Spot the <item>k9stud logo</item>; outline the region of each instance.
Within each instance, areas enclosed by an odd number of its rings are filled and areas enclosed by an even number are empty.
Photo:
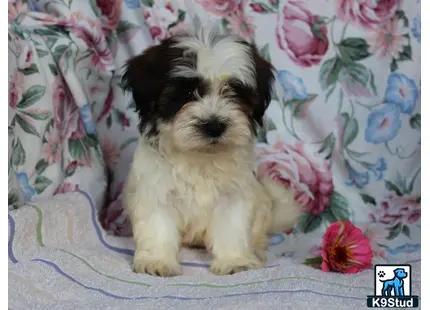
[[[375,265],[374,270],[374,287],[375,291],[373,296],[368,296],[367,301],[367,306],[371,308],[417,308],[419,299],[418,296],[413,296],[411,292],[412,288],[411,271],[411,265],[404,264],[406,265]]]

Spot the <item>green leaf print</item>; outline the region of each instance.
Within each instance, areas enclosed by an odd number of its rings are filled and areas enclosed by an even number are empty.
[[[406,225],[404,225],[402,229],[402,233],[409,238],[410,238],[410,228]]]
[[[403,224],[399,223],[394,226],[390,228],[388,228],[389,232],[389,234],[387,238],[385,239],[391,240],[395,239],[400,233],[402,230],[402,225]]]
[[[26,91],[25,91],[22,97],[17,106],[17,109],[24,109],[30,107],[41,99],[45,93],[45,87],[40,85],[35,85],[31,87]]]
[[[11,157],[12,164],[15,166],[20,166],[25,164],[26,158],[26,154],[21,142],[19,138],[17,138],[13,144],[13,147]]]
[[[349,207],[348,200],[340,194],[337,192],[333,192],[330,197],[330,208],[332,213],[337,220],[348,219],[350,214],[349,213]]]
[[[37,113],[31,112],[25,110],[20,112],[22,114],[24,114],[36,120],[47,120],[51,115],[51,113],[49,111]]]
[[[26,75],[36,74],[34,73],[39,73],[39,70],[36,64],[34,63],[33,62],[30,66],[24,69],[20,69],[19,71],[21,71],[24,75],[28,76]]]
[[[367,194],[362,193],[361,195],[360,193],[360,195],[362,199],[365,204],[371,204],[375,206],[376,206],[377,203],[376,202],[375,198]]]
[[[298,227],[300,228],[303,233],[309,233],[315,230],[321,225],[322,221],[322,217],[320,216],[315,216],[309,213],[305,213],[299,218]]]
[[[388,191],[394,192],[399,196],[403,196],[403,194],[399,187],[395,184],[392,182],[386,180],[385,182],[385,186]]]
[[[412,128],[417,130],[420,131],[421,129],[421,115],[422,114],[419,113],[415,114],[410,118],[409,123]]]
[[[342,144],[344,148],[351,144],[355,139],[357,136],[359,129],[358,121],[355,118],[351,119],[349,114],[345,112],[343,112],[340,116],[341,122],[343,126],[342,143]]]
[[[43,159],[40,159],[37,163],[35,167],[36,173],[39,175],[43,173],[49,165],[50,164]]]
[[[337,47],[338,47],[341,57],[347,61],[359,61],[365,59],[371,55],[368,50],[369,46],[366,41],[362,38],[346,38],[339,43]]]
[[[337,82],[339,73],[343,66],[342,62],[339,57],[335,57],[325,61],[322,65],[320,69],[319,75],[319,79],[320,85],[323,91],[324,91],[330,86],[336,83]]]
[[[39,133],[37,131],[32,124],[29,123],[23,118],[19,115],[17,114],[15,117],[15,118],[17,122],[23,130],[27,133],[40,137]]]
[[[34,184],[34,188],[37,194],[39,194],[43,192],[48,186],[52,184],[52,181],[46,177],[38,175],[36,179]]]

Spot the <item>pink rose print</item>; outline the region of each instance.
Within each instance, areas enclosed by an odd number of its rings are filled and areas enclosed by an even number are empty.
[[[197,0],[197,4],[198,3],[203,7],[205,11],[212,13],[216,15],[224,17],[238,10],[241,3],[241,0]]]
[[[93,51],[95,53],[91,56],[92,64],[102,71],[106,70],[110,70],[114,65],[114,61],[113,56],[100,25],[96,22],[90,20],[80,15],[82,14],[74,14],[68,24],[71,29],[72,33],[79,38],[86,44],[87,48]]]
[[[24,13],[28,11],[28,8],[27,3],[26,3],[21,0],[18,0],[14,1],[9,1],[8,4],[8,19],[9,23],[13,23],[15,19],[16,18],[20,15],[18,14]]]
[[[368,0],[364,1],[352,0],[337,0],[336,4],[337,10],[337,17],[345,22],[349,21],[366,29],[376,28],[383,24],[395,15],[396,10],[399,8],[401,0]]]
[[[416,197],[405,196],[389,195],[387,199],[383,200],[380,204],[379,208],[375,211],[369,214],[369,218],[371,222],[381,223],[388,226],[394,226],[398,224],[413,224],[419,221],[421,217],[421,205],[417,201]]]
[[[57,187],[56,192],[55,190],[54,195],[59,194],[67,193],[70,192],[77,191],[79,190],[79,186],[77,184],[73,184],[66,182]]]
[[[17,71],[15,72],[14,72],[10,80],[9,85],[9,107],[15,110],[19,102],[19,100],[24,90],[24,74],[21,72]]]
[[[279,12],[276,33],[278,46],[290,57],[290,59],[300,67],[310,67],[319,64],[327,51],[329,42],[327,35],[327,28],[320,16],[312,14],[304,5],[303,3],[295,0],[290,0]]]
[[[51,130],[45,133],[45,136],[46,142],[42,147],[42,153],[45,160],[50,165],[58,161],[60,157],[61,153],[61,142],[59,133],[53,128]]]
[[[225,18],[229,21],[228,27],[231,31],[246,40],[249,40],[253,38],[255,33],[255,25],[252,23],[251,18],[246,16],[244,12],[244,8],[248,2],[247,0],[243,0],[238,10],[237,10]]]
[[[65,119],[65,110],[69,111],[74,105],[74,101],[71,93],[60,75],[55,77],[55,78],[52,84],[52,92],[53,114],[54,124],[56,128],[60,135],[60,139],[64,139],[62,138],[65,137],[69,118]],[[72,117],[68,113],[67,117],[68,116]]]
[[[303,143],[298,143],[293,146],[279,140],[274,145],[262,147],[257,147],[258,164],[257,175],[259,178],[266,177],[276,180],[283,184],[287,187],[291,187],[295,192],[296,201],[301,204],[313,215],[320,215],[329,205],[329,199],[334,190],[331,168],[327,162],[321,158],[311,155],[311,152],[305,150]]]
[[[174,33],[181,32],[184,28],[184,23],[179,23],[169,29],[169,26],[177,21],[177,16],[176,12],[169,2],[164,6],[155,3],[151,8],[144,8],[144,17],[148,26],[150,30],[151,35],[154,40],[159,41],[166,39]]]
[[[385,257],[385,251],[384,247],[380,246],[380,244],[383,244],[389,234],[389,231],[383,227],[379,225],[374,225],[368,224],[361,227],[361,228],[365,236],[368,237],[371,242],[371,246],[373,253],[375,257]]]
[[[378,57],[382,58],[388,55],[394,58],[399,58],[401,52],[403,52],[404,46],[408,44],[408,40],[405,36],[408,32],[408,28],[405,28],[403,22],[396,18],[391,19],[393,20],[389,20],[384,24],[379,27],[374,29],[373,33],[368,37],[369,51],[371,53],[378,53]]]
[[[107,139],[104,139],[101,143],[101,147],[104,159],[104,161],[108,169],[113,170],[118,163],[120,158],[120,151],[115,143]]]
[[[18,56],[18,66],[20,69],[24,69],[30,67],[32,63],[33,59],[33,51],[30,47],[29,43],[27,43],[27,41],[18,39],[17,45],[16,52]]]
[[[66,193],[70,192],[79,191],[79,186],[76,184],[72,184],[68,182],[65,182],[58,186],[54,193],[54,195]]]
[[[119,22],[120,22],[122,2],[124,0],[96,0],[97,7],[99,8],[103,16],[101,19],[103,29],[105,33],[109,33],[118,26]]]

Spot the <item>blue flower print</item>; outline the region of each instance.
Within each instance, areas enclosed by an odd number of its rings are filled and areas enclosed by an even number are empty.
[[[271,240],[270,244],[271,246],[275,246],[280,244],[285,241],[285,239],[284,234],[280,233],[275,234],[271,235]]]
[[[278,72],[278,78],[282,87],[284,91],[284,99],[291,100],[293,99],[298,100],[304,100],[308,98],[308,93],[306,89],[302,79],[296,76],[290,72],[286,70],[282,70]]]
[[[345,185],[351,187],[355,187],[359,189],[361,189],[365,187],[369,182],[369,175],[367,171],[365,172],[359,172],[354,169],[348,162],[346,162],[346,166],[348,171],[349,177],[345,182]]]
[[[411,114],[415,108],[418,98],[419,92],[416,83],[405,75],[400,73],[395,72],[390,74],[387,81],[387,86],[385,96],[385,102],[388,104],[393,104],[399,106],[401,113]]]
[[[386,251],[390,253],[388,254],[395,255],[396,255],[404,253],[412,253],[420,249],[421,248],[421,244],[419,243],[414,244],[406,243],[402,245],[395,248],[386,248]]]
[[[140,0],[124,0],[125,3],[128,9],[136,9],[140,8]]]
[[[378,158],[375,164],[365,163],[364,164],[366,168],[372,172],[375,176],[377,181],[381,180],[383,177],[383,175],[387,168],[387,165],[385,159],[381,158]]]
[[[414,17],[411,30],[414,37],[420,44],[421,42],[421,17],[422,16],[418,15]]]
[[[93,134],[97,131],[96,130],[92,116],[92,113],[91,108],[89,104],[85,104],[80,110],[80,112],[83,124],[84,124],[85,130],[87,134]]]
[[[401,127],[400,112],[398,106],[390,104],[385,104],[381,109],[375,110],[369,113],[367,123],[367,127],[365,131],[365,141],[375,144],[383,143],[392,140],[396,136],[398,132]]]
[[[34,188],[29,184],[29,180],[27,174],[25,173],[16,173],[16,178],[19,184],[21,192],[23,196],[25,201],[30,201],[35,194],[36,193]]]
[[[27,3],[29,11],[35,12],[39,12],[41,11],[40,6],[40,0],[28,0]]]

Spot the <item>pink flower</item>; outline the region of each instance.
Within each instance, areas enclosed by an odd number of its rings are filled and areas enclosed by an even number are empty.
[[[261,5],[263,4],[257,3],[251,3],[250,6],[254,12],[260,13],[265,12],[265,8]]]
[[[9,1],[8,6],[8,19],[9,23],[13,23],[15,19],[16,18],[22,13],[24,13],[28,11],[28,7],[27,4],[20,0],[17,0],[13,2]]]
[[[103,16],[101,20],[104,32],[109,33],[118,26],[121,16],[122,0],[96,0],[97,7],[99,8]]]
[[[51,131],[46,132],[45,136],[46,142],[42,147],[42,153],[45,160],[50,165],[58,161],[60,157],[61,153],[61,142],[59,132],[54,129],[49,130]]]
[[[404,46],[408,44],[408,39],[404,36],[408,33],[408,29],[404,27],[403,22],[396,18],[392,19],[393,20],[388,20],[385,24],[375,28],[373,34],[368,38],[369,48],[369,53],[374,53],[378,52],[378,56],[381,58],[389,55],[394,58],[399,58],[401,52],[403,52]]]
[[[242,4],[244,7],[247,3],[247,0],[243,0],[240,8],[233,13],[227,17],[229,23],[228,28],[232,30],[232,32],[238,35],[244,39],[248,40],[254,37],[255,31],[256,26],[252,23],[251,18],[246,16],[242,8]]]
[[[389,195],[387,199],[383,200],[379,207],[373,212],[369,214],[369,218],[371,222],[380,223],[390,226],[394,226],[398,224],[411,224],[415,223],[420,220],[421,216],[421,205],[417,201],[416,197],[405,196]]]
[[[358,272],[372,267],[373,254],[369,240],[358,227],[354,226],[350,221],[339,221],[330,225],[323,237],[322,248],[321,254],[322,258],[321,269],[326,272],[332,271],[350,274]]]
[[[118,163],[120,158],[120,152],[116,144],[107,139],[104,139],[101,144],[101,148],[102,150],[105,163],[110,170],[113,170]]]
[[[16,71],[12,76],[10,81],[9,84],[9,106],[14,110],[15,110],[19,102],[19,100],[24,90],[24,75],[22,72]]]
[[[64,172],[65,172],[66,177],[68,177],[74,174],[79,165],[77,160],[73,160],[73,161],[69,163],[69,164],[66,168]]]
[[[27,41],[19,39],[17,45],[17,50],[16,50],[18,57],[18,66],[20,69],[24,69],[29,67],[32,63],[33,59],[33,52],[31,48],[29,48],[29,45]]]
[[[75,141],[83,138],[86,136],[85,129],[84,125],[79,116],[75,124],[77,125],[73,126],[72,130],[70,130],[70,140],[71,140]]]
[[[278,22],[276,31],[277,41],[280,48],[300,67],[310,67],[314,65],[318,65],[321,61],[328,49],[329,41],[327,35],[327,28],[320,16],[312,14],[304,5],[301,1],[291,0],[280,10],[277,18]]]
[[[171,36],[172,32],[175,32],[175,28],[180,28],[183,23],[180,23],[173,27],[169,30],[168,27],[174,23],[177,19],[176,13],[172,7],[169,3],[164,6],[163,7],[156,3],[150,8],[144,8],[143,14],[147,24],[149,27],[151,35],[154,40],[160,41],[166,39]]]
[[[337,8],[337,17],[344,21],[349,21],[362,27],[367,29],[376,28],[383,24],[395,15],[396,10],[400,7],[401,0],[337,0],[336,6]]]
[[[69,26],[71,29],[73,34],[82,40],[86,45],[88,49],[94,52],[91,58],[93,65],[97,67],[100,71],[108,70],[113,67],[114,63],[114,59],[110,48],[106,40],[106,38],[99,24],[90,20],[82,18],[79,14],[73,16],[69,22]]]
[[[268,177],[277,181],[283,184],[287,187],[291,187],[295,192],[296,201],[304,206],[313,215],[320,215],[329,205],[329,199],[334,189],[331,169],[328,163],[323,159],[310,154],[310,152],[306,151],[303,143],[297,143],[295,146],[289,145],[279,140],[274,145],[267,147],[257,147],[258,162],[257,175],[259,178]]]
[[[224,17],[238,10],[241,3],[241,0],[197,0],[197,4],[198,3],[203,7],[205,11]]]
[[[363,234],[371,241],[371,246],[373,253],[374,257],[385,257],[385,248],[381,246],[380,247],[380,243],[383,243],[389,235],[389,231],[380,225],[373,225],[367,224],[362,227]]]
[[[60,135],[61,140],[65,135],[65,130],[67,127],[68,120],[65,119],[65,115],[64,110],[68,108],[75,103],[69,89],[65,84],[61,76],[62,75],[57,75],[54,80],[52,84],[52,94],[53,114],[53,118],[55,126]]]
[[[60,194],[77,191],[79,190],[79,186],[77,184],[73,184],[66,182],[65,182],[58,186],[54,193],[54,195]]]

